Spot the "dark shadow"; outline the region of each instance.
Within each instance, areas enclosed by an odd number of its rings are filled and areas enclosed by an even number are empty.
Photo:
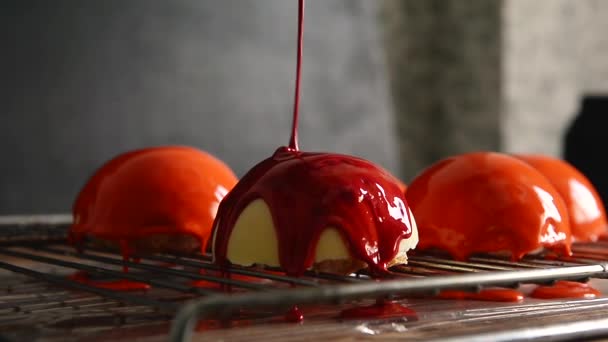
[[[606,207],[608,203],[608,141],[606,133],[608,132],[608,95],[589,95],[583,97],[579,111],[577,115],[566,132],[564,148],[564,158],[586,175],[597,189]]]

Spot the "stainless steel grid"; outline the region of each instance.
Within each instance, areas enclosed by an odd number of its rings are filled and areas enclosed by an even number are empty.
[[[91,248],[79,253],[56,237],[61,235],[51,229],[51,239],[42,238],[35,240],[18,238],[0,239],[0,268],[24,275],[37,281],[27,286],[22,282],[7,286],[4,295],[0,291],[0,324],[16,324],[20,321],[31,320],[43,314],[48,317],[78,310],[89,315],[97,314],[119,323],[137,319],[165,319],[175,317],[170,335],[174,341],[187,340],[194,324],[200,318],[226,319],[239,310],[255,310],[276,313],[295,305],[314,304],[326,304],[333,305],[368,299],[433,294],[445,289],[478,290],[488,286],[516,287],[524,283],[550,283],[560,279],[585,280],[589,278],[607,278],[608,242],[604,241],[590,244],[579,244],[574,247],[576,258],[546,259],[540,256],[527,258],[518,262],[490,255],[479,255],[466,262],[455,261],[438,254],[412,254],[408,265],[392,267],[391,279],[380,282],[370,281],[365,273],[342,276],[309,272],[301,279],[275,273],[276,269],[249,269],[234,267],[229,270],[230,274],[251,277],[244,279],[240,277],[227,278],[219,275],[219,268],[210,261],[209,255],[157,255],[144,257],[137,261],[123,261],[119,255],[110,251]],[[107,279],[126,279],[147,283],[153,286],[153,290],[143,293],[129,293],[112,291],[73,281],[64,275],[76,271],[84,271],[92,276]],[[211,288],[192,287],[189,281],[202,280],[218,285]],[[230,286],[232,295],[226,295],[224,290]],[[129,267],[129,273],[121,272],[124,265]],[[56,230],[65,229],[60,225],[55,225]],[[170,264],[176,267],[166,267],[160,264]],[[46,288],[37,292],[36,286]]]

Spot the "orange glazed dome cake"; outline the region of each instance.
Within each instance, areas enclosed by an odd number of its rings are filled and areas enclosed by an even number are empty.
[[[209,154],[195,148],[180,146],[148,148],[124,153],[105,163],[88,181],[76,199],[73,209],[74,222],[69,232],[71,241],[79,244],[86,236],[105,244],[121,246],[124,255],[133,252],[183,252],[204,251],[209,238],[219,203],[237,181],[236,176],[224,163]]]
[[[540,155],[516,155],[516,157],[521,159],[532,166],[549,179],[564,200],[568,209],[572,234],[574,241],[596,241],[600,236],[605,234],[608,225],[604,206],[596,190],[589,180],[579,171],[573,166],[567,162],[559,159]]]
[[[457,259],[465,259],[472,254],[484,252],[498,252],[510,254],[513,259],[519,259],[526,254],[546,249],[562,254],[570,255],[571,235],[567,208],[562,198],[550,182],[540,173],[525,162],[504,154],[489,152],[479,152],[459,155],[442,160],[427,168],[409,184],[406,195],[417,221],[420,231],[419,249],[437,248],[448,252]]]

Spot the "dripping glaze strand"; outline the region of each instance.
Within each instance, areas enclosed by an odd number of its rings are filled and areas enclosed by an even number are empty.
[[[304,16],[305,0],[298,0],[298,27],[297,50],[297,59],[294,101],[292,129],[289,147],[295,151],[299,151],[298,140],[298,124],[300,101],[300,88],[301,80],[302,58],[303,40]]]

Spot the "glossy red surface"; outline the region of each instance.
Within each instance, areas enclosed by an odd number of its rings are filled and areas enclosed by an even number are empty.
[[[524,255],[544,247],[561,254],[570,255],[571,238],[567,210],[561,197],[545,177],[525,162],[503,154],[488,152],[480,152],[460,155],[442,160],[423,171],[409,186],[406,195],[417,222],[420,240],[418,249],[438,248],[447,251],[454,257],[461,260],[476,252],[494,252],[509,251],[514,259],[519,259]]]
[[[124,279],[107,281],[99,281],[91,280],[89,275],[85,272],[77,272],[69,276],[69,279],[81,283],[94,287],[107,289],[111,290],[124,292],[135,291],[144,291],[149,289],[152,287],[148,284]]]
[[[397,180],[397,183],[401,191],[401,192],[405,194],[405,193],[407,189],[407,188],[406,184],[402,182],[399,180]]]
[[[568,209],[572,236],[575,241],[596,241],[601,235],[606,233],[608,224],[605,210],[603,203],[594,187],[588,179],[578,170],[567,162],[562,160],[546,156],[538,155],[515,155],[531,165],[549,179],[564,200]]]
[[[221,278],[225,278],[234,280],[239,281],[251,283],[263,283],[270,282],[270,280],[265,278],[244,275],[204,269],[200,269],[198,274]],[[198,279],[200,280],[194,280],[190,282],[190,285],[194,287],[214,288],[221,289],[223,284],[217,282]],[[278,275],[284,275],[278,272],[271,272],[265,271],[265,272]]]
[[[412,225],[407,205],[394,177],[386,171],[363,159],[335,154],[298,152],[284,147],[278,149],[272,157],[263,161],[248,172],[222,202],[218,212],[214,251],[217,263],[224,264],[228,262],[226,255],[229,238],[237,218],[246,206],[256,199],[263,199],[270,208],[277,234],[280,266],[290,275],[299,275],[312,266],[317,242],[321,233],[326,227],[331,226],[339,230],[347,242],[353,257],[368,264],[373,273],[385,273],[387,265],[397,254],[400,241],[412,235]]]
[[[524,294],[514,289],[495,288],[478,291],[477,293],[453,290],[444,290],[436,297],[442,299],[465,300],[493,301],[496,302],[518,302],[524,299]]]
[[[581,298],[592,299],[601,296],[601,292],[585,283],[569,281],[558,281],[552,286],[539,286],[529,295],[534,298],[545,299],[574,298]]]
[[[367,319],[380,318],[384,319],[388,318],[403,317],[417,318],[417,315],[415,311],[403,305],[396,302],[379,300],[375,304],[368,306],[363,306],[351,308],[344,310],[340,313],[340,317],[344,319]]]
[[[72,242],[78,242],[88,235],[98,238],[120,242],[124,257],[133,252],[130,241],[156,234],[186,234],[196,237],[200,242],[201,248],[205,248],[219,203],[227,192],[236,184],[237,180],[233,173],[224,163],[212,156],[194,148],[178,146],[148,148],[125,153],[116,157],[105,164],[92,176],[79,195],[73,207],[74,223],[69,231]]]
[[[285,319],[287,322],[298,323],[303,321],[304,320],[304,316],[301,310],[296,306],[293,306],[285,315]]]

